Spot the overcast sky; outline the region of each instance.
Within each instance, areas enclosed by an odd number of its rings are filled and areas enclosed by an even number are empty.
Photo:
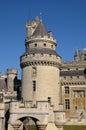
[[[6,69],[9,68],[17,68],[19,72],[19,78],[21,77],[20,60],[20,56],[24,53],[25,49],[24,43],[25,45],[26,30],[25,25],[27,20],[31,20],[35,19],[36,15],[40,17],[40,13],[42,13],[42,20],[44,24],[48,31],[52,31],[53,35],[53,37],[57,39],[57,51],[62,58],[63,61],[72,61],[76,49],[83,50],[81,49],[86,48],[86,0],[0,0],[0,71],[1,73],[5,73]]]

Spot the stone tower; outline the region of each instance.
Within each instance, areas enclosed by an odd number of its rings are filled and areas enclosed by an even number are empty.
[[[14,90],[14,80],[17,75],[17,73],[18,73],[16,69],[7,69],[7,87],[8,91],[13,92]]]
[[[37,19],[39,18],[37,16],[35,20],[31,22],[27,22],[26,24],[27,36],[25,42],[25,52],[20,58],[20,63],[22,70],[22,97],[24,101],[29,101],[33,102],[33,106],[35,106],[37,101],[48,101],[53,105],[55,110],[58,110],[59,98],[59,77],[59,69],[61,61],[60,57],[56,52],[56,38],[55,40],[52,36],[52,33],[47,31],[44,25],[41,20]]]
[[[52,37],[52,33],[47,31],[44,25],[41,20],[39,20],[37,16],[34,21],[26,23],[27,36],[25,42],[25,52],[20,58],[20,63],[22,70],[22,99],[21,101],[17,101],[17,100],[10,103],[10,115],[8,125],[8,130],[27,130],[25,122],[28,126],[30,122],[31,119],[35,124],[38,130],[53,130],[51,129],[58,130],[62,130],[64,124],[66,120],[64,111],[58,107],[60,99],[59,100],[60,94],[60,89],[59,91],[60,85],[60,80],[59,69],[61,65],[61,60],[60,56],[56,53],[56,41],[57,40]]]

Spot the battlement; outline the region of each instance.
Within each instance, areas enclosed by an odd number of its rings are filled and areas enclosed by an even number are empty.
[[[14,101],[15,102],[11,102],[10,107],[11,109],[10,110],[11,112],[16,111],[19,109],[20,109],[20,111],[24,112],[24,109],[26,112],[27,109],[32,110],[30,109],[35,110],[48,110],[52,107],[53,110],[53,106],[47,101],[37,101],[36,104],[32,104],[34,103],[31,101],[26,101],[22,102]]]
[[[7,75],[12,74],[18,75],[16,74],[18,73],[17,69],[11,68],[12,69],[7,69]]]

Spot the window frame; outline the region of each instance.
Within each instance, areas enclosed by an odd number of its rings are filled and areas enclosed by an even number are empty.
[[[68,110],[70,109],[70,99],[65,99],[65,109]]]
[[[69,94],[70,92],[69,86],[65,86],[65,94]]]

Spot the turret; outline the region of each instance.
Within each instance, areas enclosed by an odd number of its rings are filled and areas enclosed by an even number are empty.
[[[7,87],[8,91],[13,92],[14,90],[14,80],[17,75],[17,70],[15,69],[7,69],[7,73],[6,71],[7,75]]]
[[[85,47],[82,51],[81,56],[81,60],[85,60],[86,62],[86,49]]]
[[[86,61],[86,48],[85,48],[81,51],[76,50],[74,57],[74,60],[77,61]]]
[[[74,59],[75,61],[79,61],[80,59],[80,51],[78,50],[75,51]]]
[[[39,19],[37,15],[36,19],[31,22],[29,21],[26,22],[26,27],[27,37],[30,37],[33,33],[37,26],[39,22]]]

